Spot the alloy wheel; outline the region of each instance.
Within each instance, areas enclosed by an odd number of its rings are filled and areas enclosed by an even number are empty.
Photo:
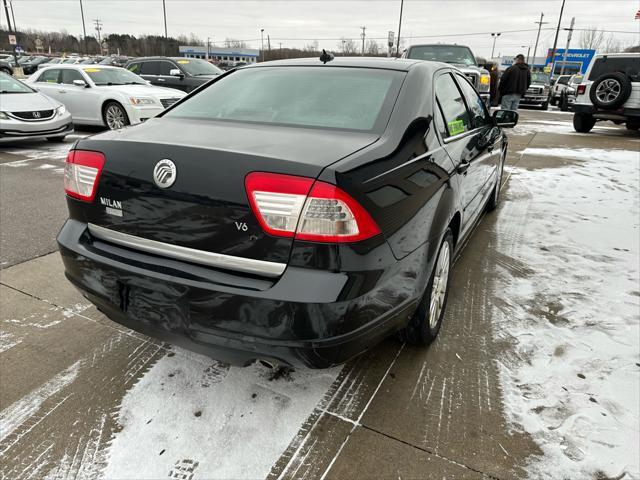
[[[596,90],[596,96],[601,102],[606,103],[610,103],[616,99],[620,95],[621,91],[621,84],[615,79],[608,79],[601,82],[598,86]]]
[[[436,263],[431,293],[429,313],[429,327],[433,330],[436,328],[444,307],[446,297],[450,264],[450,251],[449,242],[445,241],[442,245]]]
[[[119,106],[115,105],[110,105],[107,109],[105,115],[107,125],[111,130],[123,128],[126,124],[125,114]]]

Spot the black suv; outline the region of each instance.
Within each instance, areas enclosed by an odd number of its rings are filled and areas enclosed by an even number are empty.
[[[191,91],[215,77],[224,71],[204,60],[188,58],[174,57],[146,57],[132,60],[126,63],[125,68],[140,76],[154,85],[163,86],[178,89],[187,92]]]

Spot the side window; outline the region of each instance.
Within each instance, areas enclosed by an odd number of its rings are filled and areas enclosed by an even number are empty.
[[[169,76],[170,74],[170,70],[177,68],[173,63],[165,61],[160,61],[159,64],[159,75]]]
[[[58,69],[48,69],[43,71],[43,72],[39,77],[37,81],[38,83],[42,82],[43,83],[58,83],[58,79],[60,70]]]
[[[470,116],[465,104],[462,94],[450,74],[442,74],[436,80],[436,97],[442,109],[442,113],[445,120],[448,134],[446,136],[454,136],[473,129]]]
[[[73,80],[82,80],[86,82],[81,73],[76,70],[68,69],[62,69],[61,82],[63,84],[73,84]]]
[[[434,117],[435,125],[437,130],[440,134],[443,139],[448,137],[448,133],[445,122],[439,102],[436,101],[434,108]]]
[[[134,73],[139,74],[141,69],[141,63],[137,62],[135,63],[133,63],[128,66],[127,69],[128,70]]]
[[[464,76],[455,74],[461,89],[466,99],[468,107],[470,111],[474,129],[475,128],[482,127],[490,123],[490,118],[484,103],[475,90]]]
[[[145,75],[159,75],[160,67],[159,62],[157,61],[146,61],[148,62],[143,62],[141,65],[141,70],[140,74]]]

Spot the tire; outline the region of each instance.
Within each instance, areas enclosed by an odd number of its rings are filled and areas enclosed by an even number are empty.
[[[560,110],[564,112],[565,112],[569,110],[569,106],[568,95],[564,94],[563,94],[560,100]]]
[[[60,136],[56,137],[47,137],[47,141],[55,143],[60,143],[64,141],[65,137],[66,136]]]
[[[625,125],[627,130],[637,131],[640,130],[640,121],[637,121],[633,122],[630,120],[628,121],[627,121]]]
[[[588,114],[580,113],[575,113],[573,119],[573,124],[574,128],[577,132],[584,133],[589,133],[595,124],[597,119],[594,119],[592,115]]]
[[[631,94],[632,86],[630,78],[622,72],[614,72],[605,74],[597,78],[591,86],[589,94],[590,99],[594,106],[601,109],[615,109],[623,105],[627,100]]]
[[[486,207],[486,211],[490,212],[495,210],[499,204],[501,187],[502,183],[503,172],[505,160],[505,156],[503,155],[498,166],[498,173],[496,183]]]
[[[548,110],[549,106],[549,101],[544,102],[541,106],[541,110],[546,111]]]
[[[557,106],[555,105],[559,102],[558,101],[554,96],[553,98],[551,98],[550,102],[549,102],[551,106]]]
[[[120,103],[113,101],[104,105],[103,112],[103,119],[105,126],[112,130],[119,129],[124,127],[130,124],[127,113]]]
[[[445,313],[448,296],[453,249],[453,236],[451,230],[447,229],[439,249],[432,272],[422,299],[408,325],[397,334],[401,341],[420,346],[426,346],[433,342],[437,336],[441,327]],[[436,294],[439,301],[431,302]]]

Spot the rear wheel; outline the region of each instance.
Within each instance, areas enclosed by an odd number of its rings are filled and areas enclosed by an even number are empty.
[[[580,113],[575,113],[573,119],[573,124],[574,128],[577,132],[584,133],[589,133],[595,124],[597,119],[594,119],[592,115],[588,114]]]
[[[453,236],[451,230],[447,229],[437,255],[434,267],[424,295],[417,309],[406,328],[399,332],[400,339],[408,343],[423,346],[429,345],[437,336],[442,324],[448,297],[449,281],[453,249]]]
[[[110,102],[105,105],[103,112],[103,119],[105,124],[109,129],[113,130],[122,128],[130,124],[127,114],[123,107],[119,103],[115,102]]]

